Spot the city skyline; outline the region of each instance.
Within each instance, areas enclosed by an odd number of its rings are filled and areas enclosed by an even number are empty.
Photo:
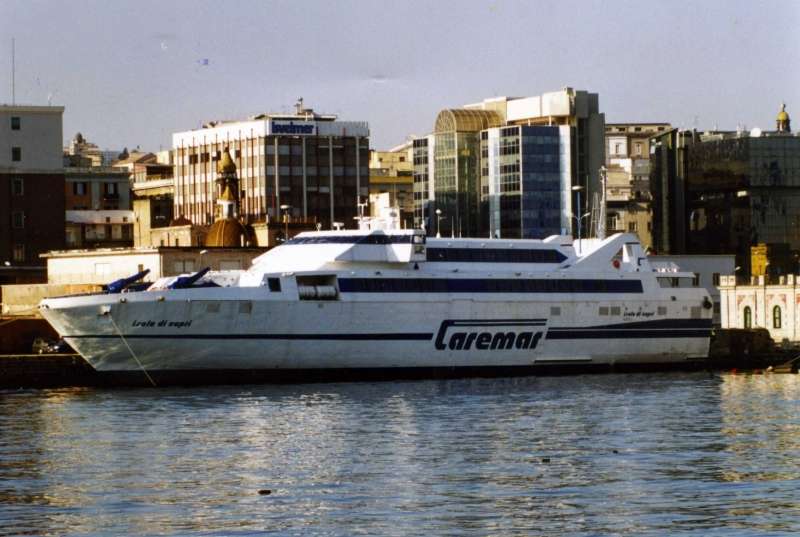
[[[299,96],[317,112],[338,114],[344,120],[369,121],[372,148],[384,149],[433,130],[431,119],[441,110],[499,95],[527,96],[571,86],[597,92],[607,122],[664,121],[681,128],[734,129],[739,125],[769,130],[783,101],[791,114],[800,104],[800,74],[791,67],[800,61],[800,39],[794,30],[800,20],[800,3],[770,3],[767,10],[747,2],[720,2],[667,4],[539,2],[476,2],[430,5],[413,2],[398,10],[387,3],[237,3],[221,7],[208,2],[158,4],[154,2],[61,4],[7,1],[0,3],[0,78],[7,82],[0,91],[0,102],[11,103],[11,37],[16,39],[16,104],[64,105],[64,140],[79,131],[102,148],[169,149],[172,133],[200,127],[205,120],[242,119],[258,113],[290,111]]]

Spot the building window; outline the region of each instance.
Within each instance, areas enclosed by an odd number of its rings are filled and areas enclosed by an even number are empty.
[[[747,305],[744,309],[743,313],[744,329],[748,329],[752,328],[752,315],[751,308]]]
[[[113,195],[118,193],[117,183],[105,183],[105,193],[108,195]]]
[[[25,262],[25,248],[24,244],[15,244],[13,248],[13,260],[16,262]]]
[[[780,306],[775,305],[773,309],[773,328],[778,329],[782,328],[781,327],[781,310]]]
[[[636,232],[637,230],[637,222],[633,221],[629,222],[628,223],[628,231],[631,232]]]
[[[618,143],[616,143],[614,153],[617,155],[622,154],[622,144]]]
[[[73,183],[73,194],[81,196],[86,195],[87,187],[87,183],[83,182],[77,182]]]
[[[12,150],[12,161],[17,162],[21,161],[21,148],[19,147],[12,147],[11,152]]]
[[[24,228],[25,216],[23,211],[12,211],[12,227],[18,229]]]
[[[712,276],[712,284],[717,287],[720,285],[720,273],[713,273]]]
[[[22,177],[14,177],[12,180],[12,195],[16,196],[20,196],[24,195],[24,182]]]
[[[11,119],[11,130],[20,130],[21,126],[21,118],[16,116],[12,116]]]
[[[642,143],[640,142],[636,142],[634,148],[635,146],[635,154],[637,155],[641,155],[642,153]]]

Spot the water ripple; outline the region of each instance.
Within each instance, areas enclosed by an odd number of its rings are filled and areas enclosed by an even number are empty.
[[[612,375],[514,379],[140,390],[67,390],[0,392],[0,535],[263,535],[732,535],[793,535],[800,532],[800,405],[800,380],[792,375],[756,376],[690,374]]]

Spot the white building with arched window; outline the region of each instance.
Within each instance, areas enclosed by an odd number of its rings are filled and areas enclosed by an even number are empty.
[[[800,275],[788,275],[769,278],[770,284],[764,276],[753,276],[747,284],[737,284],[736,276],[721,276],[719,286],[721,305],[721,328],[766,328],[777,343],[800,343]]]

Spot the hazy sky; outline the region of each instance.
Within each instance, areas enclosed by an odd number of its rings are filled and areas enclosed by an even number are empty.
[[[403,142],[408,135],[429,133],[439,110],[498,95],[529,96],[570,86],[599,93],[606,122],[665,121],[681,127],[733,129],[739,124],[772,129],[781,102],[785,100],[796,130],[800,128],[800,2],[668,1],[460,1],[456,2],[300,1],[62,1],[0,0],[0,102],[11,102],[11,36],[16,38],[16,103],[64,105],[64,141],[79,131],[103,148],[141,147],[150,150],[169,147],[172,133],[197,127],[206,120],[243,118],[264,111],[288,111],[299,96],[318,112],[338,114],[343,119],[369,121],[373,148],[384,149]]]

